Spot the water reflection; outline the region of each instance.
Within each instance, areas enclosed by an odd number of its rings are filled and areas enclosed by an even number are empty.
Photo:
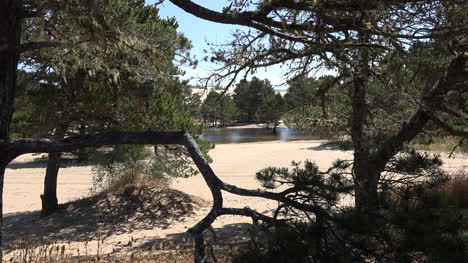
[[[278,141],[309,140],[318,139],[317,136],[312,136],[309,132],[300,131],[288,128],[277,128],[277,132],[278,133],[274,134],[271,129],[261,128],[263,127],[253,128],[235,128],[232,127],[228,128],[210,128],[206,130],[200,137],[213,143],[221,144],[226,143],[242,143],[249,142],[272,141]]]

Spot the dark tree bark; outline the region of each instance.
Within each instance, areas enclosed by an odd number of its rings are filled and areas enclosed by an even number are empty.
[[[16,72],[18,61],[18,49],[20,44],[21,24],[22,0],[2,0],[0,3],[0,86],[0,141],[8,140],[10,136],[10,128],[13,111],[16,83]],[[6,163],[1,163],[0,166],[0,261],[3,261],[3,245],[2,241],[3,233],[1,230],[3,227],[3,187]],[[0,150],[0,158],[5,160],[10,159],[9,154]]]
[[[442,77],[438,80],[428,92],[422,96],[421,103],[416,112],[407,120],[403,123],[399,131],[379,146],[376,152],[372,155],[371,159],[374,164],[377,171],[383,171],[388,161],[403,148],[404,144],[412,141],[423,129],[429,121],[433,120],[432,115],[436,111],[441,107],[447,94],[455,89],[462,90],[468,90],[468,54],[461,54],[450,61]],[[455,131],[452,135],[468,137],[466,132]],[[451,130],[439,125],[450,133],[452,132]],[[438,125],[437,120],[433,123]]]
[[[16,16],[21,12],[22,1],[14,0],[2,0],[0,3],[0,81],[0,140],[8,139],[10,135],[10,124],[12,118],[16,84],[16,73],[18,61],[19,58],[17,49],[20,44],[21,20]]]
[[[41,215],[45,216],[52,213],[56,211],[58,207],[57,188],[57,184],[58,174],[60,167],[61,153],[59,152],[48,153],[48,160],[46,172],[44,182],[44,193],[41,195],[42,207]],[[73,116],[65,112],[63,116],[58,116],[57,121],[58,123],[54,132],[53,139],[63,139],[66,134]],[[86,78],[86,73],[82,71],[78,71],[75,76],[68,81],[68,83],[62,83],[62,86],[69,88],[73,91],[79,91],[83,89],[84,82]]]
[[[60,152],[53,152],[48,154],[48,160],[44,182],[44,193],[41,195],[42,207],[41,215],[45,216],[50,214],[56,211],[58,207],[57,189],[57,185],[58,173],[60,168],[61,154]],[[64,123],[56,129],[54,137],[57,139],[63,139],[67,131],[68,127],[68,123]]]
[[[44,182],[44,192],[41,196],[42,206],[41,215],[44,216],[48,215],[56,211],[58,207],[57,188],[57,184],[58,174],[60,163],[61,157],[61,153],[48,153],[48,160]]]
[[[1,168],[0,166],[0,261],[3,262],[3,192],[4,180],[5,170],[6,166],[2,166]]]
[[[351,134],[354,150],[353,157],[353,168],[355,200],[355,206],[358,210],[365,211],[371,211],[377,208],[378,201],[377,186],[377,175],[371,168],[369,147],[365,141],[365,124],[367,116],[366,93],[366,83],[370,75],[369,62],[369,51],[366,49],[359,49],[359,60],[353,80],[352,85],[353,90],[352,95],[352,117]],[[359,32],[359,37],[362,42],[368,42],[369,38],[368,34]]]
[[[277,135],[277,127],[279,124],[280,123],[274,122],[273,125],[272,129],[272,133],[275,135]]]

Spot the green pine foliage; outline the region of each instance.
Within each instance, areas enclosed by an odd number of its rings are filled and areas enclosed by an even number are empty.
[[[193,96],[187,84],[178,79],[182,72],[175,63],[190,64],[188,51],[191,47],[190,41],[177,31],[178,25],[174,18],[163,19],[159,17],[158,9],[142,0],[69,1],[51,1],[40,3],[47,12],[46,16],[27,20],[24,40],[44,40],[61,42],[58,48],[29,51],[22,57],[23,69],[19,73],[19,89],[13,127],[14,132],[18,135],[29,137],[53,137],[118,130],[123,131],[136,131],[157,130],[161,131],[184,130],[199,134],[203,128],[195,122],[196,113],[184,101]],[[99,165],[96,169],[96,181],[102,181],[133,171],[164,181],[171,176],[189,176],[196,173],[184,150],[179,147],[150,151],[142,146],[116,146],[99,150],[88,149],[75,152],[80,160]],[[205,142],[202,149],[206,155],[211,146]],[[65,130],[65,134],[56,134],[59,127]],[[195,97],[192,104],[198,104]]]
[[[265,102],[270,99],[275,95],[275,91],[268,80],[261,80],[255,77],[254,77],[249,81],[244,79],[239,82],[236,86],[233,97],[234,102],[237,107],[238,111],[238,116],[239,120],[251,122],[255,120],[256,114],[259,107]]]
[[[286,109],[286,105],[285,101],[281,95],[282,94],[277,94],[272,97],[267,98],[258,108],[256,114],[256,118],[260,121],[266,123],[268,127],[270,125],[274,128],[279,125],[279,121],[280,121]]]
[[[440,168],[441,162],[439,157],[419,153],[413,150],[408,150],[390,162],[387,174],[380,186],[380,205],[378,210],[363,213],[352,207],[337,206],[339,199],[352,193],[354,187],[348,172],[353,162],[342,160],[336,161],[328,171],[321,172],[313,162],[306,161],[303,166],[298,163],[293,163],[293,169],[269,167],[258,172],[257,178],[264,188],[278,190],[290,199],[308,205],[319,206],[321,212],[311,213],[284,203],[273,211],[277,223],[265,223],[253,225],[249,231],[250,237],[249,242],[241,246],[235,258],[234,262],[376,262],[465,262],[468,254],[466,211],[455,198],[443,190],[450,183],[450,179]]]
[[[288,88],[287,92],[284,96],[287,111],[284,115],[284,121],[290,127],[300,130],[310,130],[319,136],[332,137],[337,137],[343,135],[349,127],[349,121],[346,117],[350,112],[351,101],[349,97],[343,95],[344,90],[340,85],[340,80],[332,76],[323,76],[317,79],[303,76],[300,76],[288,81]]]
[[[237,109],[235,105],[231,96],[225,94],[221,96],[221,94],[213,90],[211,90],[208,94],[201,108],[200,113],[205,123],[209,123],[214,126],[218,125],[223,126],[230,123],[235,120],[235,117],[237,113]]]

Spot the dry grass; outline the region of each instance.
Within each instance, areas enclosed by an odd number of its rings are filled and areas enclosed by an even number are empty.
[[[135,251],[124,253],[119,253],[101,254],[98,246],[97,251],[92,251],[87,248],[87,242],[82,249],[70,249],[66,245],[54,244],[37,247],[25,240],[24,247],[16,251],[8,256],[5,262],[16,263],[71,263],[75,262],[80,263],[93,263],[97,262],[108,263],[141,263],[145,262],[152,263],[189,263],[193,262],[193,251],[189,249],[177,250],[167,250],[163,247],[159,248],[152,247],[148,249]],[[218,250],[215,253],[216,262],[223,263],[227,263],[232,262],[233,255],[231,251],[226,249]],[[209,250],[207,256],[214,258]],[[98,240],[97,242],[103,242]]]
[[[430,137],[429,139],[422,137],[416,138],[412,144],[417,150],[427,151],[434,152],[452,152],[455,148],[455,152],[468,152],[468,141],[464,140],[466,141],[460,145],[460,139],[455,137],[449,136],[445,137]]]
[[[468,209],[468,172],[465,170],[458,170],[450,174],[450,178],[449,182],[441,187],[440,191],[446,194],[456,200],[459,207],[464,209]]]
[[[440,185],[435,188],[432,188],[429,193],[442,193],[452,199],[456,201],[458,207],[462,209],[468,209],[468,171],[464,170],[457,170],[452,172],[444,172],[441,174],[436,175],[439,176],[447,176],[447,181]],[[408,187],[402,186],[400,187],[396,187],[392,193],[390,193],[390,198],[395,201],[401,201],[402,196],[404,196],[408,189],[415,189],[412,187]],[[418,202],[414,199],[415,204]]]
[[[76,253],[62,249],[66,246],[53,246],[51,247],[46,247],[32,251],[23,250],[22,252],[11,258],[5,262],[18,263],[28,262],[41,263],[71,263],[75,262],[82,263],[100,262],[107,263],[118,263],[122,262],[129,263],[145,262],[154,263],[189,263],[193,262],[192,251],[157,252],[149,253],[151,252],[136,252],[119,255],[113,255],[109,254],[105,255],[77,255],[77,251]]]
[[[155,180],[152,180],[138,173],[127,173],[123,175],[112,179],[108,181],[105,185],[100,191],[101,194],[119,194],[123,193],[128,186],[135,185],[139,185],[137,186],[143,185],[155,187],[160,187],[158,188],[164,187],[164,185]]]

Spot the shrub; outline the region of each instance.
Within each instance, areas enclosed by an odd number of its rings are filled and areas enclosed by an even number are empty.
[[[326,175],[320,172],[314,163],[306,161],[303,167],[295,162],[293,169],[279,168],[268,168],[257,173],[257,178],[265,188],[275,189],[285,183],[293,184],[296,192],[290,197],[303,204],[320,204],[322,212],[313,214],[291,207],[279,206],[280,224],[257,225],[252,232],[250,241],[240,249],[235,262],[321,262],[464,262],[467,257],[468,222],[465,218],[468,212],[463,210],[467,178],[460,172],[450,177],[438,168],[440,161],[438,156],[431,156],[413,151],[407,151],[394,160],[388,168],[392,172],[408,178],[398,180],[399,184],[386,184],[386,188],[382,187],[379,196],[380,206],[372,211],[361,211],[351,207],[337,207],[337,197],[350,191],[343,176],[349,167],[349,162],[341,161],[333,163],[333,170]]]
[[[130,172],[131,173],[124,174],[120,176],[111,178],[110,179],[106,181],[104,185],[102,185],[102,192],[107,193],[112,193],[116,194],[121,193],[125,191],[126,187],[133,185],[149,184],[153,184],[157,183],[157,181],[147,178],[138,173],[134,173]]]
[[[118,145],[109,149],[102,149],[93,153],[92,160],[97,165],[93,168],[94,176],[94,189],[106,187],[109,183],[124,182],[125,180],[136,179],[139,177],[143,177],[157,181],[163,184],[169,183],[171,179],[178,177],[189,177],[194,175],[198,172],[192,165],[191,159],[187,155],[184,148],[177,146],[158,146],[150,147],[142,145]]]
[[[442,192],[456,201],[458,206],[463,209],[468,209],[468,171],[459,170],[452,173],[451,172],[449,181],[438,190]]]

